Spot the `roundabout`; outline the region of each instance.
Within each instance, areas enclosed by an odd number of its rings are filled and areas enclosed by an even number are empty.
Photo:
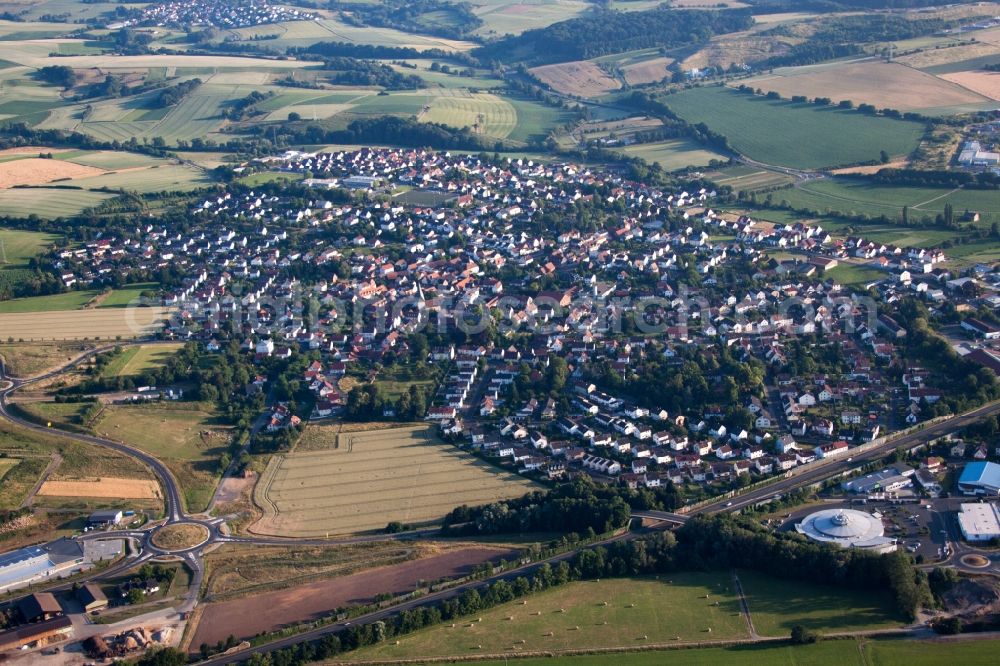
[[[989,567],[991,563],[989,559],[981,555],[975,554],[967,554],[960,558],[961,563],[966,566],[972,568],[985,568]]]
[[[165,553],[172,553],[185,552],[200,547],[209,541],[211,537],[211,532],[208,527],[196,522],[177,522],[167,524],[155,529],[150,538],[150,544],[156,549]]]

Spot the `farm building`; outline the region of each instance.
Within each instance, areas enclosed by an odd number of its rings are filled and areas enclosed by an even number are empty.
[[[961,509],[958,515],[959,526],[965,539],[971,542],[982,542],[1000,538],[1000,510],[995,504],[985,503],[970,503],[961,505]]]
[[[828,509],[812,513],[795,526],[796,530],[814,541],[848,547],[859,548],[882,553],[896,551],[895,540],[884,536],[884,526],[879,518],[865,512],[848,509]]]
[[[104,527],[113,526],[119,524],[123,518],[123,512],[120,510],[102,510],[93,512],[88,518],[87,523],[88,527]]]
[[[69,539],[62,539],[45,545],[24,548],[0,555],[0,592],[6,591],[23,587],[33,582],[69,572],[84,561],[84,546]]]
[[[62,616],[43,622],[20,626],[0,634],[0,652],[19,648],[36,643],[45,644],[63,640],[71,636],[73,629],[70,618]]]
[[[959,490],[965,495],[1000,495],[1000,464],[989,462],[974,462],[966,465],[958,481]]]
[[[52,593],[42,592],[29,595],[19,600],[17,606],[19,612],[26,623],[34,623],[47,621],[63,615],[63,609]]]
[[[83,607],[85,612],[91,612],[101,610],[107,608],[109,603],[107,597],[99,587],[93,583],[86,583],[76,591],[76,597]]]

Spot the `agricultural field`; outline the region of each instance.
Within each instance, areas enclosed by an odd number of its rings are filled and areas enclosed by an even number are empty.
[[[718,185],[728,185],[736,191],[746,191],[750,192],[794,183],[794,177],[775,171],[771,171],[754,166],[738,164],[717,170],[705,173],[705,177],[711,180]]]
[[[155,455],[167,465],[180,484],[188,511],[203,511],[209,503],[219,477],[218,458],[227,450],[231,436],[230,427],[221,423],[221,419],[208,409],[196,404],[182,403],[162,406],[108,406],[94,425],[93,430],[103,436],[122,441]]]
[[[664,170],[671,171],[692,166],[706,166],[714,160],[724,161],[728,159],[725,155],[706,149],[699,144],[689,139],[676,139],[644,144],[632,144],[618,150],[628,157],[638,157],[651,164],[659,163]]]
[[[477,617],[416,632],[399,639],[399,644],[386,644],[347,653],[346,658],[359,661],[458,656],[477,653],[496,654],[516,650],[543,651],[612,647],[634,647],[640,645],[747,638],[748,632],[729,573],[676,573],[653,578],[624,578],[572,583],[526,597],[526,603],[516,601],[479,613]]]
[[[83,188],[94,189],[129,190],[144,193],[170,191],[188,191],[210,185],[213,181],[202,170],[180,164],[165,164],[146,168],[139,168],[122,171],[104,173],[90,177],[73,180],[72,184]]]
[[[226,544],[206,556],[206,578],[205,597],[213,602],[287,588],[309,581],[346,575],[370,568],[400,563],[438,552],[440,546],[421,543],[372,542],[362,544],[340,545],[334,548],[319,546],[248,546],[236,544]]]
[[[560,93],[568,95],[584,97],[597,97],[622,88],[621,83],[611,76],[595,63],[590,61],[575,61],[530,68],[529,72],[536,78]]]
[[[996,191],[875,185],[861,180],[827,178],[809,182],[795,188],[780,190],[773,193],[774,201],[785,201],[797,208],[808,208],[825,214],[831,212],[866,214],[876,216],[884,214],[893,219],[900,217],[903,206],[909,206],[910,219],[918,219],[924,216],[933,217],[942,212],[946,203],[952,204],[957,216],[966,209],[981,213],[981,224],[989,224],[1000,219],[1000,198]]]
[[[506,99],[514,108],[517,115],[517,125],[507,138],[512,141],[527,142],[545,138],[549,132],[575,119],[575,114],[569,111],[558,109],[532,101],[514,97],[510,97]]]
[[[991,100],[996,101],[1000,100],[1000,72],[982,71],[966,71],[948,74],[943,74],[940,78],[959,85],[966,89],[973,91]]]
[[[658,57],[647,60],[621,66],[620,70],[627,84],[634,86],[660,82],[671,75],[667,68],[675,60],[667,57]]]
[[[138,283],[119,288],[102,295],[91,305],[101,308],[123,308],[132,305],[150,305],[160,302],[155,296],[159,288],[158,283]]]
[[[589,11],[592,7],[591,3],[581,0],[472,0],[473,11],[484,23],[476,33],[482,36],[500,36],[508,34],[517,35],[528,30],[545,27],[554,23],[570,19]]]
[[[835,102],[842,100],[871,104],[877,107],[944,115],[987,109],[995,106],[991,97],[962,81],[973,80],[966,75],[953,75],[949,78],[941,78],[900,64],[877,61],[847,62],[778,69],[764,76],[749,79],[746,84],[767,91],[774,91],[787,98],[800,94],[811,99],[815,97],[829,97]],[[988,78],[977,78],[981,87],[993,87]]]
[[[468,51],[475,45],[470,42],[416,34],[393,29],[371,26],[354,26],[333,18],[325,18],[317,21],[294,21],[275,24],[253,26],[225,31],[224,37],[230,37],[240,41],[250,40],[257,36],[277,35],[277,39],[268,39],[267,43],[270,47],[281,49],[308,46],[315,43],[333,41],[399,47],[407,47],[419,50],[440,49],[447,51]]]
[[[89,292],[70,292],[53,296],[43,296],[0,302],[0,329],[7,338],[18,342],[115,339],[120,337],[124,339],[146,336],[160,329],[168,311],[161,307],[135,308],[100,308],[89,310],[75,310],[95,296],[92,292],[86,299],[77,295]],[[63,308],[53,311],[53,307]]]
[[[346,555],[364,570],[352,571],[350,562],[337,561],[337,553],[342,553],[342,546],[337,546],[334,553],[279,560],[280,551],[253,551],[266,553],[264,562],[273,562],[280,577],[295,575],[287,566],[303,558],[306,569],[313,567],[327,570],[331,566],[344,568],[342,573],[326,580],[303,576],[290,587],[279,584],[272,588],[267,572],[258,572],[258,562],[249,563],[249,581],[264,579],[264,587],[258,588],[253,596],[232,598],[206,604],[189,643],[195,650],[203,642],[213,644],[232,635],[249,638],[263,632],[272,632],[293,624],[312,621],[344,608],[370,603],[380,594],[399,595],[409,593],[434,581],[468,575],[475,566],[515,556],[511,549],[461,544],[442,547],[434,543],[423,556],[395,563],[379,564],[380,553],[388,555],[390,551],[377,548],[371,551],[374,568],[367,567],[359,561],[361,552]],[[212,564],[207,571],[212,576]],[[241,573],[244,565],[238,565]],[[303,552],[299,547],[294,552]]]
[[[724,87],[713,86],[688,89],[662,99],[678,115],[692,122],[704,122],[709,128],[726,136],[734,148],[748,157],[766,163],[801,169],[815,169],[878,160],[883,149],[891,156],[908,155],[916,148],[924,132],[924,126],[918,123],[865,115],[858,112],[766,99],[762,97],[745,95]]]
[[[309,438],[326,440],[328,449],[275,456],[255,488],[255,500],[264,512],[264,517],[249,529],[254,533],[295,537],[311,537],[382,529],[392,520],[414,525],[438,520],[458,504],[479,504],[522,495],[539,487],[515,474],[499,470],[437,439],[429,425],[354,433],[337,433],[337,426],[310,426],[307,430]]]
[[[94,207],[107,200],[113,198],[115,194],[74,189],[44,188],[19,188],[0,190],[0,210],[13,217],[27,217],[33,214],[42,218],[51,219],[74,216],[86,209]]]
[[[184,345],[180,343],[127,347],[103,369],[103,377],[115,377],[136,376],[143,372],[161,367]]]
[[[431,102],[428,110],[419,116],[422,121],[440,123],[458,128],[469,127],[476,133],[499,138],[506,138],[515,129],[518,119],[514,107],[501,97],[487,93],[466,93],[452,96],[439,96]]]
[[[47,496],[81,498],[124,499],[160,499],[159,487],[156,481],[151,480],[108,477],[96,477],[91,479],[67,480],[48,480],[44,482],[38,492],[38,496]]]
[[[100,169],[57,159],[24,158],[0,163],[0,190],[19,186],[45,184],[55,181],[67,181],[77,179],[83,179],[100,175],[104,172]]]

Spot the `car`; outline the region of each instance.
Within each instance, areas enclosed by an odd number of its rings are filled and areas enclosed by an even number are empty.
[[[733,504],[733,502],[731,501],[729,502],[727,502],[725,506],[727,507],[731,507]]]

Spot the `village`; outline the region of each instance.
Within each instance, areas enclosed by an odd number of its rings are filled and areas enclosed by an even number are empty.
[[[857,235],[837,239],[817,225],[772,223],[713,209],[713,191],[667,192],[584,167],[516,160],[495,164],[478,157],[408,150],[366,149],[318,154],[290,152],[242,166],[244,172],[262,168],[307,175],[315,198],[308,201],[258,192],[228,191],[195,206],[187,233],[149,223],[130,238],[103,238],[52,257],[66,287],[98,285],[112,275],[153,274],[176,284],[159,303],[173,309],[164,338],[201,341],[213,352],[232,334],[245,352],[261,359],[310,352],[319,354],[302,377],[315,399],[294,415],[284,402],[271,408],[269,432],[343,414],[349,398],[343,377],[373,378],[373,368],[408,368],[414,334],[435,342],[418,360],[450,368],[435,386],[426,415],[447,435],[526,475],[554,478],[580,473],[633,486],[657,487],[665,482],[718,492],[816,460],[850,455],[851,448],[938,416],[946,388],[904,350],[907,331],[893,316],[893,303],[916,293],[933,309],[945,303],[965,310],[957,344],[983,367],[1000,367],[994,344],[1000,328],[977,317],[978,306],[995,306],[1000,276],[977,268],[959,275],[948,269],[942,250],[875,243]],[[697,364],[706,392],[682,403],[656,404],[653,391],[638,399],[638,371],[653,365],[670,375]],[[867,290],[845,288],[824,274],[840,264],[874,267],[882,277],[864,284]],[[734,387],[719,366],[754,375]],[[589,230],[586,217],[618,219],[605,230]],[[261,375],[253,388],[264,391],[267,379]],[[395,419],[391,406],[377,417]]]

